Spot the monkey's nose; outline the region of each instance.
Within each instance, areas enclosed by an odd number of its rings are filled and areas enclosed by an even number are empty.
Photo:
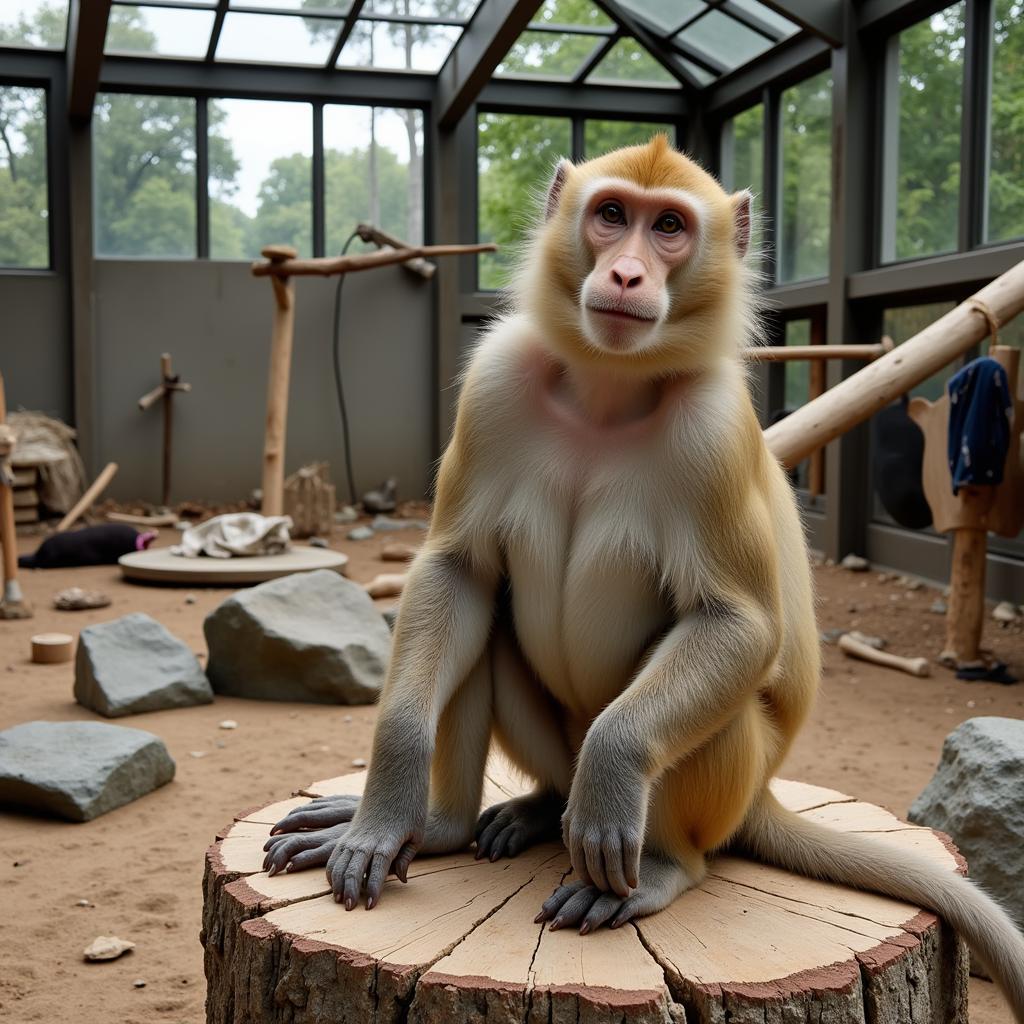
[[[611,276],[616,286],[623,290],[639,286],[643,281],[644,264],[636,258],[623,256],[616,259],[611,268]]]

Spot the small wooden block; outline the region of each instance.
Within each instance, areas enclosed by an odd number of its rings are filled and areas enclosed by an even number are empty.
[[[72,660],[74,649],[74,638],[70,635],[62,633],[45,633],[31,636],[31,660],[36,663],[49,664],[66,662]]]

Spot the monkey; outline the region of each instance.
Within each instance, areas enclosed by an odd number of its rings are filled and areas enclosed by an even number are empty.
[[[1024,941],[1003,911],[973,884],[918,857],[802,819],[779,804],[767,786],[809,713],[820,679],[820,655],[807,547],[792,487],[763,442],[739,352],[758,331],[756,283],[749,256],[753,196],[725,193],[712,176],[657,136],[649,143],[555,169],[540,222],[513,284],[511,306],[478,341],[464,374],[452,436],[439,467],[432,522],[402,595],[363,797],[322,798],[292,812],[274,827],[266,845],[268,872],[324,866],[335,899],[347,909],[376,906],[389,873],[404,882],[415,854],[456,851],[476,841],[478,857],[514,856],[533,843],[562,836],[576,874],[540,906],[536,920],[586,933],[658,911],[705,878],[708,856],[728,846],[784,868],[879,892],[932,908],[964,936],[1002,986],[1019,1022],[1024,1023]],[[484,766],[492,736],[534,786],[531,793],[479,812]]]

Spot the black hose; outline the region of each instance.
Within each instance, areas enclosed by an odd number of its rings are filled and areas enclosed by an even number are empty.
[[[350,497],[350,503],[353,507],[358,503],[353,475],[349,428],[347,414],[340,361],[340,324],[342,288],[346,274],[340,274],[335,291],[332,344],[334,377],[340,414],[342,423],[346,473]],[[353,232],[346,241],[341,251],[342,257],[346,254],[351,244],[358,236],[358,232]]]

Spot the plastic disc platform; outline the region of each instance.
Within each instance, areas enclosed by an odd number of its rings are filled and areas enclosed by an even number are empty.
[[[156,584],[187,585],[236,586],[253,585],[294,573],[327,569],[344,574],[349,556],[330,549],[305,546],[294,546],[285,552],[275,555],[230,558],[222,559],[206,556],[192,558],[173,555],[167,547],[129,553],[118,559],[123,575],[127,580]]]

